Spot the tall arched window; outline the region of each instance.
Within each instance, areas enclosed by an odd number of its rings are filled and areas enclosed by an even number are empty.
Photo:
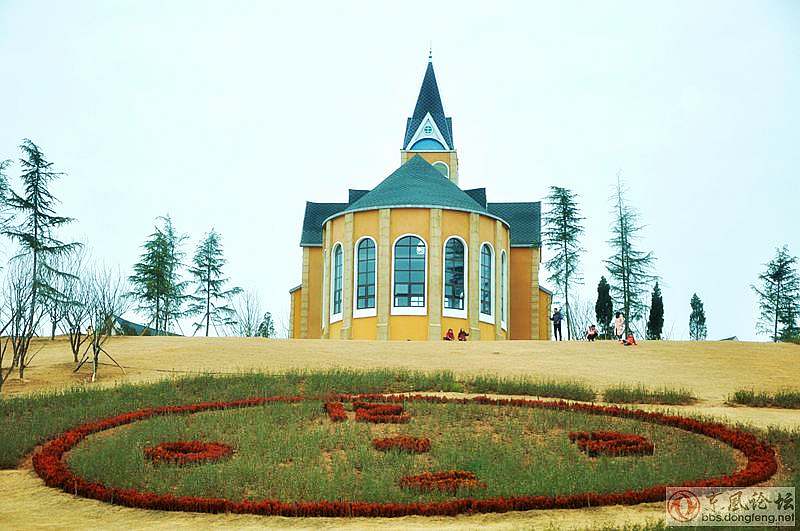
[[[501,325],[503,328],[507,328],[507,306],[508,296],[507,292],[508,288],[508,275],[507,256],[504,249],[501,253],[501,290],[500,294],[501,298]]]
[[[356,293],[355,310],[375,309],[376,251],[375,242],[370,238],[364,238],[358,243],[356,251]]]
[[[443,307],[446,314],[450,314],[454,316],[462,316],[457,313],[462,312],[466,309],[465,293],[466,263],[465,258],[466,256],[464,243],[459,238],[449,238],[445,244],[444,257],[444,280]]]
[[[393,308],[425,308],[426,245],[424,241],[418,237],[410,235],[402,237],[395,243],[394,252]]]
[[[342,294],[343,272],[343,254],[341,244],[337,243],[334,247],[332,255],[331,307],[331,317],[338,316],[341,318],[342,310]]]
[[[492,316],[492,282],[493,278],[492,271],[492,260],[493,256],[492,249],[489,244],[486,243],[481,246],[480,261],[480,313],[486,316]]]

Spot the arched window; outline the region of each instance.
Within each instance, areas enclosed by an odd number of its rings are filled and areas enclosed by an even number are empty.
[[[491,246],[486,243],[481,246],[480,261],[480,313],[486,316],[492,316],[492,294],[492,283],[493,279],[492,262],[493,255]]]
[[[503,328],[507,328],[507,314],[508,292],[507,294],[508,286],[508,273],[507,256],[504,249],[501,253],[501,293],[500,291],[501,299],[501,325]]]
[[[356,251],[356,310],[375,309],[375,289],[376,267],[376,248],[374,240],[370,238],[364,238],[358,243]]]
[[[411,235],[402,237],[395,243],[394,250],[393,308],[425,308],[425,297],[426,289],[425,285],[426,267],[426,246],[424,241],[418,237]]]
[[[341,319],[342,309],[342,294],[343,272],[343,254],[341,244],[337,243],[334,247],[332,255],[331,307],[331,316],[339,316]]]
[[[449,166],[445,163],[440,161],[436,161],[431,165],[440,172],[444,176],[449,178]]]
[[[458,238],[449,238],[445,244],[444,257],[444,280],[443,307],[446,314],[451,314],[454,316],[462,316],[457,313],[449,310],[461,311],[462,313],[466,308],[465,292],[466,278],[465,244]]]

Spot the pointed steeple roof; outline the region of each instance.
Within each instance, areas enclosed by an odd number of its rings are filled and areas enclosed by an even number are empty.
[[[408,119],[403,145],[403,149],[409,149],[411,141],[427,115],[429,113],[447,145],[446,149],[454,150],[452,135],[451,119],[445,116],[432,63],[430,57],[412,117]]]
[[[413,207],[443,208],[488,214],[488,210],[463,191],[420,156],[416,155],[381,182],[372,190],[361,196],[339,213],[382,208]]]

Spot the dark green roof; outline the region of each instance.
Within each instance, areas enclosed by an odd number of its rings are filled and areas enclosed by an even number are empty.
[[[512,246],[541,246],[540,224],[541,220],[541,202],[514,202],[486,203],[484,188],[463,191],[421,157],[415,156],[370,191],[350,190],[348,203],[321,203],[307,202],[301,237],[300,246],[322,246],[322,224],[329,218],[348,212],[386,208],[414,207],[441,208],[486,214],[498,218],[508,224]]]
[[[348,203],[320,203],[306,202],[306,208],[301,237],[300,246],[322,246],[322,232],[323,222],[329,217],[339,212],[347,207]]]
[[[541,246],[541,202],[504,202],[502,203],[487,203],[488,212],[505,221],[509,224],[511,246]]]
[[[486,188],[477,188],[475,189],[464,190],[464,192],[475,200],[479,204],[485,208],[487,204],[486,197]]]
[[[448,149],[453,150],[452,125],[451,119],[446,117],[445,115],[434,72],[432,62],[429,61],[423,81],[412,117],[408,119],[406,131],[402,149],[409,149],[409,143],[425,117],[429,112],[447,144]]]
[[[424,207],[445,208],[487,214],[487,210],[420,156],[416,155],[385,179],[372,190],[360,197],[341,212],[400,207]]]

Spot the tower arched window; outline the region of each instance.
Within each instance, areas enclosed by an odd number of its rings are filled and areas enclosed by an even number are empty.
[[[356,287],[355,291],[356,295],[355,306],[356,314],[361,310],[375,309],[376,285],[376,246],[374,241],[370,238],[363,238],[358,243],[356,249]]]
[[[331,260],[332,279],[331,282],[331,321],[341,319],[342,311],[342,295],[343,273],[343,258],[342,245],[338,243],[333,248]]]
[[[393,286],[393,309],[402,309],[398,313],[420,313],[418,309],[424,310],[426,303],[426,244],[420,237],[409,235],[399,238],[396,242],[394,248],[394,258],[393,267],[394,271]],[[404,308],[412,311],[404,312]]]
[[[484,243],[481,248],[480,259],[480,314],[485,318],[490,318],[493,314],[493,283],[493,254],[491,246],[487,243]]]
[[[444,250],[443,309],[446,316],[465,317],[466,303],[466,255],[464,242],[458,238],[452,237],[446,241]]]

